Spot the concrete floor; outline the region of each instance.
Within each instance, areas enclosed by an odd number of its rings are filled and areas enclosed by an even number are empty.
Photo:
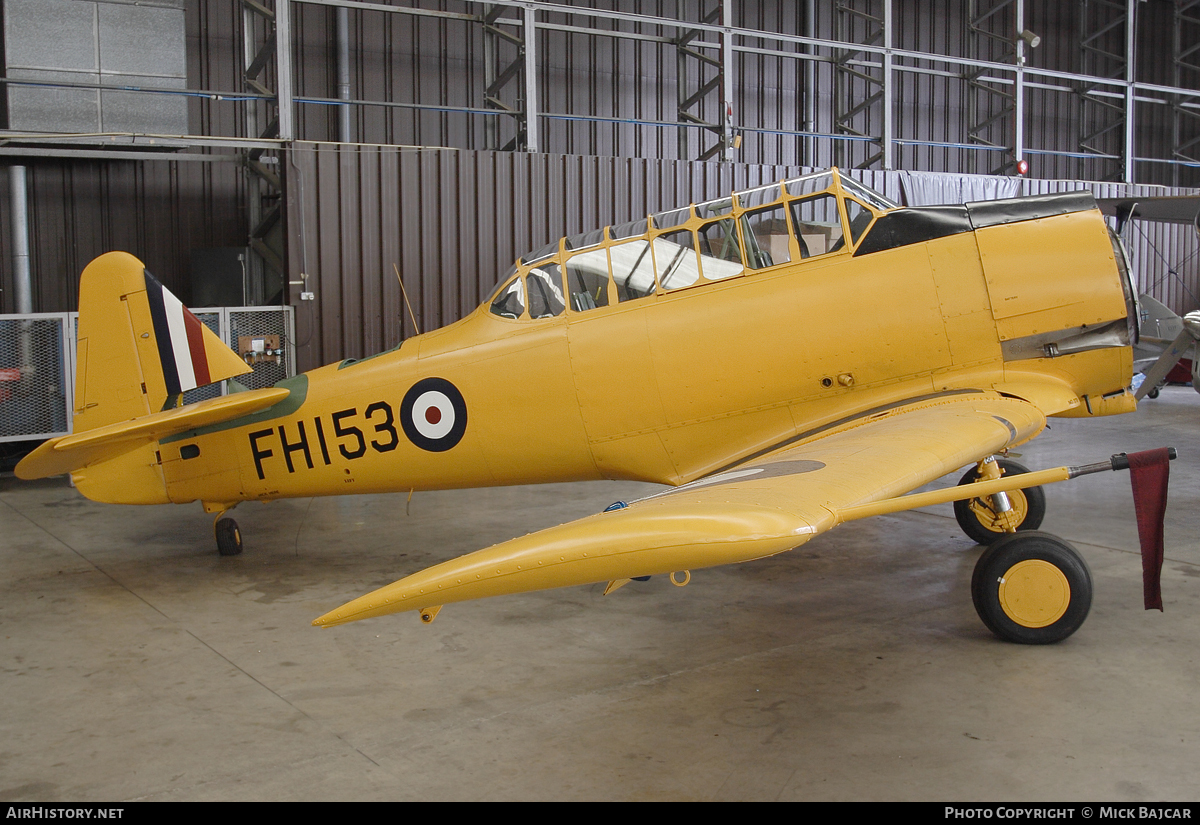
[[[320,631],[309,620],[349,599],[421,567],[531,530],[578,517],[653,488],[640,484],[601,483],[416,494],[406,515],[404,495],[292,501],[238,508],[248,552],[223,559],[213,549],[209,519],[197,506],[139,508],[92,504],[59,479],[35,484],[0,477],[0,798],[7,801],[495,799],[696,800],[1195,800],[1200,752],[1200,513],[1200,397],[1189,388],[1170,388],[1134,415],[1096,421],[1061,421],[1022,453],[1031,468],[1101,461],[1114,452],[1175,445],[1163,585],[1165,613],[1142,611],[1140,569],[1128,474],[1108,473],[1048,487],[1047,529],[1073,541],[1092,565],[1096,594],[1089,621],[1062,645],[1029,648],[999,642],[978,621],[969,598],[969,576],[980,551],[959,533],[948,506],[848,524],[792,553],[746,565],[697,571],[686,590],[658,577],[603,598],[597,586],[447,606],[431,627],[408,613]]]

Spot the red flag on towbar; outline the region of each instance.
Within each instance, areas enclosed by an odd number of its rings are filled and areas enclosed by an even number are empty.
[[[1163,529],[1169,478],[1169,448],[1162,448],[1128,454],[1131,479],[1142,556],[1144,601],[1145,609],[1163,610],[1160,582],[1164,553],[1164,538]]]

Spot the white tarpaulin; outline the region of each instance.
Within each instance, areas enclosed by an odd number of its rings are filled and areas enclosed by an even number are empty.
[[[904,171],[899,173],[903,192],[907,206],[922,206],[952,204],[1020,197],[1021,179],[990,176],[923,173]]]

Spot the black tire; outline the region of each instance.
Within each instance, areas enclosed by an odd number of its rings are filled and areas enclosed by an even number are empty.
[[[221,556],[233,556],[240,555],[243,551],[243,545],[240,530],[235,520],[231,518],[221,518],[216,523],[214,528],[217,542],[218,551]]]
[[[994,513],[989,497],[954,501],[954,515],[960,527],[966,535],[978,544],[987,545],[1008,534],[992,517]],[[1009,501],[1019,518],[1017,531],[1038,530],[1046,514],[1046,501],[1045,494],[1041,487],[1032,487],[1008,492]],[[1003,476],[1027,473],[1029,469],[1010,459],[997,458]],[[959,485],[975,483],[978,477],[978,467],[973,467],[959,480]]]
[[[1030,531],[1006,535],[986,548],[975,566],[971,588],[974,605],[983,623],[997,636],[1006,641],[1022,644],[1052,644],[1067,638],[1081,626],[1089,613],[1093,592],[1092,578],[1085,560],[1069,543],[1048,533]]]

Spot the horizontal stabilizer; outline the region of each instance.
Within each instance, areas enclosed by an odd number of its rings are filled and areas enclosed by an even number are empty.
[[[71,435],[62,436],[45,442],[23,459],[16,467],[15,474],[21,479],[36,479],[75,471],[100,461],[113,459],[147,443],[196,428],[226,421],[266,408],[283,400],[290,394],[285,388],[269,388],[237,393],[108,425]]]

